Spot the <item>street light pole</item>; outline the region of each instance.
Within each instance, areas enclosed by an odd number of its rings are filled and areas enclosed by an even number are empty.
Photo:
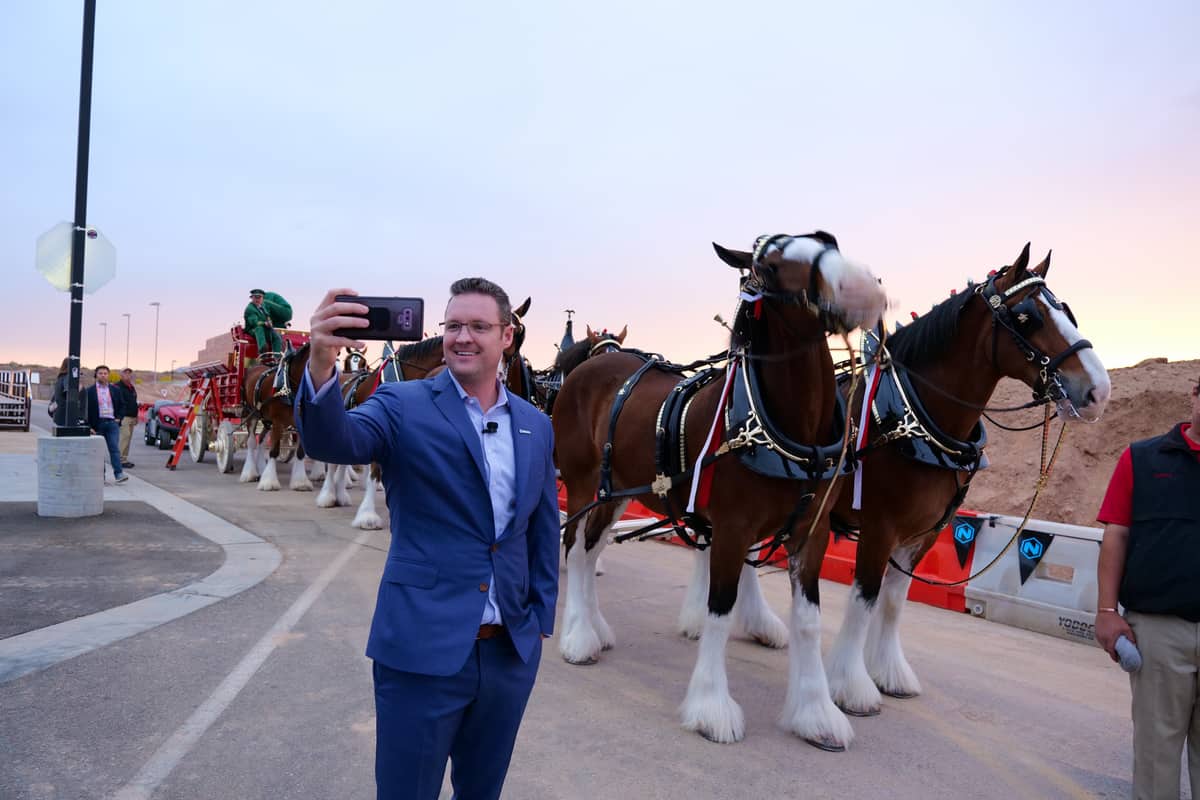
[[[55,436],[88,436],[92,432],[86,424],[80,425],[79,400],[80,354],[83,321],[82,317],[87,190],[90,135],[90,127],[96,0],[84,0],[82,36],[74,220],[72,241],[68,356],[69,360],[65,415],[66,425],[53,427]]]
[[[103,346],[101,363],[107,363],[107,322],[100,322],[103,332]]]
[[[123,368],[129,368],[129,356],[130,334],[131,313],[123,313],[122,316],[126,317],[127,323],[126,354]]]
[[[176,360],[172,358],[171,365],[171,372],[170,377],[171,381],[174,381],[174,373]]]
[[[159,377],[157,373],[157,354],[158,342],[159,320],[160,302],[156,301],[149,303],[149,305],[155,307],[156,312],[155,317],[154,359],[153,364],[154,381],[158,382]]]

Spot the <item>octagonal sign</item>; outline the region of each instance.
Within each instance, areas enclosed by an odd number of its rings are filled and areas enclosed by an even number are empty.
[[[70,291],[71,254],[74,225],[69,222],[61,222],[37,238],[35,266],[54,288],[63,291]],[[98,230],[88,227],[85,236],[84,271],[84,293],[91,294],[103,287],[116,275],[116,249]]]

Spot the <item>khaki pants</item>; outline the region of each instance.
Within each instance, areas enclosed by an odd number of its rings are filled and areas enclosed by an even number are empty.
[[[1134,632],[1143,660],[1142,668],[1131,675],[1134,736],[1133,797],[1137,800],[1177,800],[1180,796],[1181,755],[1186,741],[1192,797],[1200,799],[1200,706],[1197,702],[1198,674],[1200,667],[1200,623],[1192,623],[1178,617],[1130,612],[1126,618]]]
[[[121,420],[119,438],[119,451],[122,462],[127,462],[130,445],[134,430],[137,423],[137,417],[125,417]]]

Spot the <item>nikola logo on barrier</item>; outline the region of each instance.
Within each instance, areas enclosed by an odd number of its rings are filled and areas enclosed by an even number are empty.
[[[1034,560],[1040,559],[1044,550],[1042,543],[1038,539],[1030,538],[1023,541],[1020,546],[1020,553],[1029,559]]]
[[[966,522],[961,522],[955,527],[954,534],[954,538],[956,542],[966,545],[974,540],[976,533],[975,528],[970,524]]]

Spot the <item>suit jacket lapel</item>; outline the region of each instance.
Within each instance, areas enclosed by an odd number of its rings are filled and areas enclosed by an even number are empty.
[[[474,460],[483,484],[487,487],[487,473],[478,434],[472,429],[469,418],[462,399],[459,395],[447,372],[443,372],[434,379],[434,403],[459,433]]]
[[[527,408],[514,402],[510,393],[509,402],[511,434],[513,438],[514,462],[514,492],[517,503],[518,515],[521,513],[527,487],[533,441],[532,431],[533,426],[527,416]],[[530,433],[521,433],[522,429]],[[518,517],[514,517],[514,522]]]

